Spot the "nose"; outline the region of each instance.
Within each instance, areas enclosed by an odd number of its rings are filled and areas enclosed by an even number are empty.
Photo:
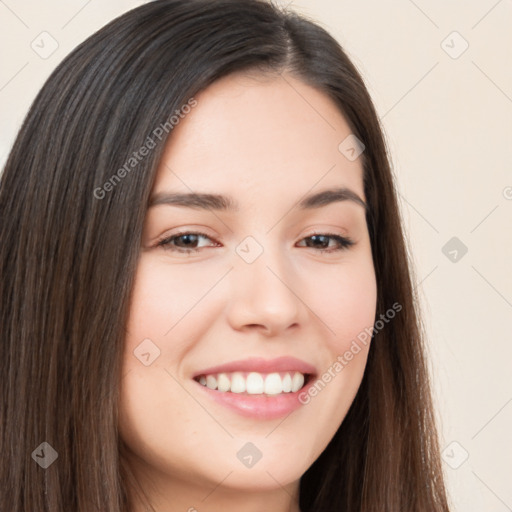
[[[292,327],[296,328],[304,322],[307,310],[305,303],[302,297],[301,280],[294,274],[293,267],[282,252],[265,248],[262,254],[252,263],[248,263],[242,259],[237,260],[230,276],[230,287],[231,295],[227,314],[229,323],[235,330],[259,330],[263,334],[269,337],[283,334]]]

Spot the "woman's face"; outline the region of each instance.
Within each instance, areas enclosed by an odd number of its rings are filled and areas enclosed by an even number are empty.
[[[359,352],[352,349],[356,336],[373,325],[376,311],[376,283],[364,206],[349,195],[365,201],[361,158],[349,148],[351,129],[333,102],[323,94],[288,75],[255,79],[239,73],[219,80],[196,97],[197,105],[174,128],[159,168],[147,214],[127,330],[120,408],[119,431],[130,451],[134,470],[155,493],[190,488],[189,496],[199,499],[218,485],[247,492],[296,487],[299,479],[325,448],[344,419],[361,382],[369,347],[359,343]],[[308,202],[308,198],[330,189],[348,189],[348,197],[336,194]],[[185,199],[191,193],[221,195],[224,199]],[[343,242],[346,237],[354,243],[348,247]]]

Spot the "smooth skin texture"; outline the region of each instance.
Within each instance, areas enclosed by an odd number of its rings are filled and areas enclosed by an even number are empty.
[[[127,329],[118,430],[130,449],[130,464],[158,512],[188,511],[222,512],[298,511],[299,479],[327,445],[345,417],[362,380],[369,346],[363,348],[311,401],[284,418],[265,420],[244,417],[220,404],[206,398],[192,374],[208,367],[250,357],[294,356],[316,366],[319,376],[334,364],[360,332],[373,325],[376,311],[376,282],[364,207],[350,200],[340,201],[302,212],[295,206],[304,196],[330,188],[347,187],[365,201],[361,160],[349,161],[337,147],[352,132],[341,113],[327,96],[289,75],[272,76],[237,74],[220,79],[196,97],[198,105],[174,128],[159,167],[152,195],[169,192],[205,192],[232,196],[241,205],[238,212],[200,210],[162,203],[148,208]],[[250,265],[236,253],[237,246],[250,235],[264,250]],[[133,353],[147,337],[160,349],[160,355],[147,367]],[[235,455],[249,441],[262,452],[262,459],[251,468],[246,468]],[[320,251],[340,246],[334,238],[309,239],[315,234],[333,233],[353,239],[353,246],[328,253]],[[206,233],[206,237],[176,238],[164,248],[157,243],[181,231]],[[185,253],[187,247],[197,251]]]

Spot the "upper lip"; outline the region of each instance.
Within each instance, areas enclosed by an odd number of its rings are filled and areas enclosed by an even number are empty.
[[[285,356],[272,359],[266,359],[258,357],[254,357],[242,360],[233,361],[196,372],[193,376],[195,378],[203,375],[223,373],[229,373],[239,371],[265,373],[295,371],[304,374],[316,374],[316,369],[312,365],[294,357]]]

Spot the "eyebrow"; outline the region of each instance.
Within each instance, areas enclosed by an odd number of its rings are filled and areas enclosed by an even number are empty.
[[[239,203],[230,196],[206,193],[178,193],[164,192],[154,195],[150,200],[149,207],[153,207],[159,205],[165,205],[180,206],[195,209],[199,209],[223,211],[234,211],[236,212],[240,210]],[[336,202],[349,201],[362,206],[366,211],[369,207],[355,192],[345,187],[330,189],[306,196],[299,202],[298,207],[301,210],[309,210],[319,208]]]

